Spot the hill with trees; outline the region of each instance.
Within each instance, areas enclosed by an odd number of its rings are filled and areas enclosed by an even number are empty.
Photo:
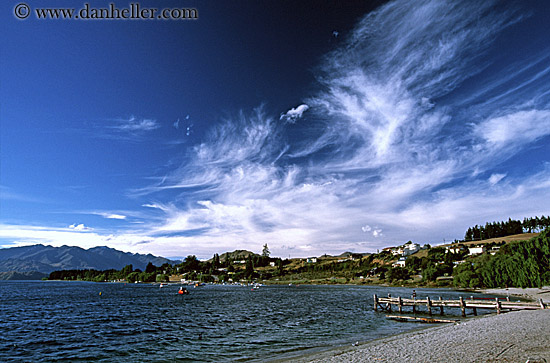
[[[541,287],[545,285],[550,285],[550,227],[537,236],[527,241],[513,242],[505,245],[494,255],[483,255],[456,267],[453,273],[455,286],[460,287],[485,287],[489,288],[498,287]]]
[[[487,223],[483,226],[476,226],[468,228],[465,234],[464,241],[476,241],[486,239],[509,236],[507,235],[521,234],[525,232],[531,233],[537,231],[539,232],[549,227],[550,227],[550,217],[547,217],[543,216],[526,218],[522,221],[518,220],[513,220],[510,218],[506,221]]]

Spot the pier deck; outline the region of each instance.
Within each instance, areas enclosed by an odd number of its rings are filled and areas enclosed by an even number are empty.
[[[444,308],[460,308],[462,312],[462,316],[466,317],[466,309],[472,309],[474,315],[477,315],[477,309],[494,309],[499,314],[504,310],[534,310],[550,308],[545,305],[541,299],[537,302],[514,302],[497,298],[493,299],[475,299],[473,298],[465,299],[461,297],[457,300],[444,300],[441,298],[433,300],[428,297],[423,299],[419,298],[414,298],[410,299],[406,298],[388,296],[387,298],[381,297],[374,295],[374,310],[378,311],[379,308],[388,312],[392,312],[392,306],[396,306],[399,312],[403,313],[403,307],[411,306],[414,314],[417,307],[426,307],[428,314],[432,316],[432,308],[438,308],[441,315],[444,315]]]

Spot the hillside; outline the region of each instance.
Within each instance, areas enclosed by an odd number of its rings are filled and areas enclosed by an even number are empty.
[[[245,260],[250,256],[259,256],[259,255],[247,250],[236,250],[232,252],[227,252],[220,255],[219,258],[221,262],[224,262],[229,260],[232,261],[241,260]]]
[[[434,246],[432,247],[446,247],[456,245],[473,246],[477,245],[481,245],[495,243],[503,243],[508,244],[512,242],[528,240],[539,235],[541,233],[525,233],[521,234],[518,234],[502,237],[481,240],[475,241],[462,242],[454,244],[445,244]],[[429,251],[425,250],[421,250],[412,255],[419,258],[426,257]]]
[[[145,269],[146,265],[150,262],[157,266],[167,263],[171,264],[175,262],[165,258],[148,255],[127,253],[106,247],[94,247],[87,250],[79,247],[66,246],[58,247],[46,246],[38,244],[38,245],[0,249],[0,272],[8,272],[27,273],[36,272],[47,274],[56,270],[85,269],[107,270],[108,269],[120,269],[129,264],[133,265],[133,269]]]
[[[35,272],[25,272],[21,273],[19,272],[12,271],[8,272],[0,272],[0,281],[3,280],[40,280],[48,276],[49,275],[45,274],[39,272],[33,271]]]

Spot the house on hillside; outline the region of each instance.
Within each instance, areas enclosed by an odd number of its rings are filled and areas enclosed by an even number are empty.
[[[406,263],[406,257],[402,257],[397,261],[392,264],[392,267],[405,267]]]
[[[308,263],[317,263],[317,258],[315,257],[311,257],[313,258],[307,258],[306,261]]]
[[[445,247],[446,249],[446,253],[451,253],[456,254],[461,253],[466,251],[466,247],[464,245],[458,244],[457,245],[453,245]]]
[[[403,246],[400,246],[392,248],[391,252],[394,256],[398,255],[402,256],[404,254],[404,250]]]
[[[410,243],[405,245],[401,247],[403,247],[403,255],[406,256],[412,255],[421,249],[419,244],[415,243]]]
[[[477,246],[469,247],[469,255],[477,255],[485,253],[486,249],[484,245],[480,245],[482,246]]]

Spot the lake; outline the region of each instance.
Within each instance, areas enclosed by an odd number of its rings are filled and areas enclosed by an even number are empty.
[[[158,284],[140,284],[40,281],[0,281],[0,361],[56,361],[60,360],[110,362],[194,362],[265,361],[296,356],[391,335],[421,327],[416,323],[396,322],[385,318],[385,314],[373,310],[373,294],[409,297],[413,289],[389,287],[334,285],[264,286],[256,290],[242,286],[208,285],[196,288],[188,287],[190,295],[178,295],[180,284],[159,288]],[[443,289],[418,289],[416,297],[449,298],[468,297],[473,294]]]

